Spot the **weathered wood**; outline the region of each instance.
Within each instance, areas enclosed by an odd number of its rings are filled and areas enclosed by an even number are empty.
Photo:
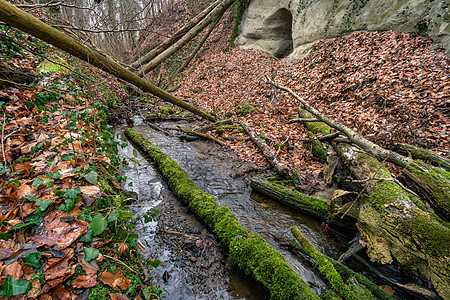
[[[37,78],[36,74],[31,73],[31,70],[15,68],[12,67],[3,62],[0,61],[0,89],[8,87],[13,86],[17,87],[23,84],[28,84],[32,82]]]
[[[361,235],[367,238],[367,253],[371,260],[383,263],[390,263],[396,260],[402,268],[417,270],[431,280],[440,296],[444,298],[450,298],[450,262],[447,258],[450,254],[450,230],[445,226],[434,216],[418,207],[415,202],[411,200],[407,192],[394,181],[389,171],[376,159],[347,144],[340,143],[334,146],[340,158],[350,170],[354,178],[361,180],[365,193],[361,194],[357,201],[353,203],[353,216],[357,218],[357,227]],[[384,180],[374,180],[379,177]]]
[[[436,167],[440,167],[449,172],[450,172],[450,159],[439,155],[431,151],[411,145],[407,144],[397,144],[395,148],[399,150],[397,151],[403,155],[410,156],[415,159],[419,159]]]
[[[242,120],[239,120],[239,123],[244,129],[250,137],[255,144],[259,147],[263,154],[265,158],[269,161],[270,165],[276,169],[279,173],[286,176],[289,175],[289,170],[284,164],[280,162],[267,144],[260,138],[256,135],[256,134],[248,124]]]
[[[189,207],[218,237],[228,249],[230,261],[252,276],[270,291],[272,299],[320,299],[305,283],[301,278],[288,264],[282,254],[272,248],[263,238],[240,225],[237,219],[227,207],[219,207],[212,196],[199,189],[196,185],[186,174],[177,163],[168,157],[141,135],[131,129],[127,129],[124,134],[137,145],[154,161],[156,166],[167,181],[169,187],[179,199],[186,203]]]
[[[4,0],[0,0],[0,20],[8,24],[43,40],[73,55],[78,58],[136,86],[143,90],[184,109],[211,121],[216,121],[215,117],[193,106],[182,100],[155,86],[114,62],[110,60],[103,55],[86,47],[58,30],[44,23],[30,14],[23,11],[8,2]]]
[[[287,122],[287,124],[297,123],[314,122],[318,122],[319,120],[315,118],[298,118],[296,119],[292,119]]]
[[[183,47],[202,31],[206,27],[213,22],[218,18],[220,18],[223,14],[235,0],[223,0],[204,18],[195,26],[187,33],[180,39],[167,49],[161,53],[153,59],[148,63],[142,67],[138,73],[139,76],[143,76],[155,68]]]
[[[180,39],[204,18],[223,0],[217,0],[210,5],[200,13],[197,15],[186,24],[176,31],[171,37],[167,39],[156,47],[140,58],[131,64],[130,65],[131,68],[136,69],[143,65],[147,63],[172,45]]]
[[[180,131],[181,131],[188,134],[197,136],[202,138],[211,140],[222,146],[226,146],[227,145],[218,139],[208,134],[206,134],[190,130],[187,130],[183,128],[179,127],[178,127]]]
[[[328,215],[327,208],[327,200],[320,198],[306,195],[295,190],[263,179],[259,177],[255,177],[251,179],[250,185],[253,190],[270,198],[280,202],[297,210],[310,215],[321,220],[326,220]]]
[[[198,128],[193,131],[197,132],[204,133],[216,128],[217,127],[222,125],[231,124],[233,123],[233,120],[231,119],[226,119],[213,123],[209,124],[203,127]]]

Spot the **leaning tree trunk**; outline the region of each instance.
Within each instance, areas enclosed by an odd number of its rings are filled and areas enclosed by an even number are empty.
[[[228,8],[235,0],[224,0],[216,7],[201,21],[179,40],[166,50],[154,58],[154,59],[144,66],[142,68],[138,73],[139,76],[143,76],[155,68],[160,64],[179,50],[201,32],[201,31],[218,18],[220,18]]]
[[[410,156],[415,159],[419,159],[425,162],[434,166],[442,168],[450,173],[450,159],[441,156],[435,153],[428,150],[411,145],[407,144],[399,144],[395,146],[398,150],[396,151],[406,156]]]
[[[105,71],[138,87],[142,90],[152,94],[175,105],[185,109],[208,120],[215,121],[215,117],[193,106],[144,80],[135,74],[129,71],[97,52],[87,48],[58,30],[44,23],[33,16],[21,10],[8,2],[4,0],[0,0],[0,20],[12,26],[24,31],[49,43]]]
[[[212,11],[222,0],[217,0],[209,6],[199,14],[192,19],[186,24],[173,34],[170,38],[166,39],[163,43],[159,45],[130,65],[131,68],[136,69],[150,61],[158,55],[164,51],[180,39]]]
[[[411,199],[406,191],[399,185],[395,181],[388,170],[376,159],[345,143],[334,145],[340,157],[346,164],[355,178],[363,183],[365,193],[361,195],[351,209],[352,216],[358,218],[357,226],[362,236],[367,238],[368,255],[372,260],[384,263],[390,263],[396,260],[402,267],[419,271],[431,280],[438,293],[445,299],[450,299],[450,262],[448,258],[450,254],[450,230],[440,222],[438,217],[419,208],[416,204],[420,204],[419,199],[415,199],[416,203]]]

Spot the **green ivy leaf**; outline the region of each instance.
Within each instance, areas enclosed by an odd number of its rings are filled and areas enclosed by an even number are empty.
[[[44,212],[52,202],[52,200],[45,200],[43,201],[39,199],[37,200],[36,201],[35,205],[38,206],[40,211]]]
[[[61,210],[65,210],[63,211],[70,212],[74,207],[75,209],[75,205],[72,199],[66,199],[65,202],[65,204],[63,204],[58,208]]]
[[[34,182],[33,180],[32,186],[38,188],[42,183],[43,185],[44,180],[38,177],[39,178],[34,179]]]
[[[98,182],[98,174],[94,171],[92,171],[88,173],[83,177],[90,183],[93,184],[97,184]]]
[[[3,291],[5,292],[5,296],[8,297],[15,296],[26,293],[31,289],[31,283],[24,279],[14,280],[11,275],[6,275],[6,278],[2,286]]]
[[[88,229],[86,233],[82,236],[81,236],[79,240],[82,242],[89,243],[91,243],[93,240],[93,231],[90,229]]]
[[[34,201],[38,199],[38,197],[33,195],[26,195],[22,197],[30,201]]]
[[[24,257],[25,262],[27,262],[29,266],[36,270],[41,267],[41,265],[39,261],[42,256],[43,253],[41,252],[33,252],[35,253],[31,253]]]
[[[118,217],[119,217],[119,213],[115,210],[113,210],[109,215],[107,221],[108,219],[108,223],[114,222],[117,221]]]
[[[97,236],[101,234],[107,227],[107,221],[103,215],[99,214],[98,214],[96,215],[95,215],[91,222],[90,227],[91,228],[93,232],[93,236]]]
[[[74,189],[67,189],[64,194],[65,195],[72,199],[74,199],[77,195],[81,193],[81,191],[79,187],[78,187]]]
[[[99,255],[99,250],[95,249],[91,247],[84,249],[85,259],[86,262],[97,259]]]
[[[39,226],[40,224],[40,218],[36,217],[37,216],[32,216],[29,220],[29,221],[24,223],[15,225],[11,230],[16,230],[18,229],[30,227],[30,226],[35,225]]]

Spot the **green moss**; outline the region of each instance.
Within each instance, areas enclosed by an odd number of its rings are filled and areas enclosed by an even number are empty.
[[[312,154],[313,154],[316,159],[323,164],[324,163],[326,163],[327,159],[327,151],[319,140],[315,139],[313,134],[310,130],[310,132],[308,132],[308,136]]]
[[[364,276],[360,274],[355,272],[344,265],[339,263],[335,260],[327,256],[326,255],[326,259],[330,261],[333,265],[340,275],[347,278],[352,277],[356,278],[357,281],[362,284],[369,290],[371,291],[371,293],[377,297],[382,300],[394,300],[395,298],[390,295],[383,290],[381,289],[374,283]]]
[[[314,259],[314,264],[318,267],[319,271],[328,281],[339,295],[345,299],[358,299],[356,295],[349,288],[343,281],[338,272],[336,271],[331,262],[326,259],[326,256],[316,250],[313,246],[303,235],[297,228],[293,227],[292,226],[291,231],[294,236],[299,242],[300,248],[302,252]]]
[[[273,299],[319,299],[287,263],[282,255],[276,251],[258,235],[241,226],[235,216],[225,207],[218,207],[212,196],[199,189],[195,184],[186,174],[177,163],[169,158],[157,148],[132,129],[127,129],[124,134],[141,148],[155,163],[167,181],[169,186],[178,198],[188,204],[191,210],[210,227],[213,231],[228,247],[230,255],[230,260],[268,288]]]
[[[405,231],[426,247],[426,252],[433,256],[439,257],[446,256],[446,257],[450,256],[450,230],[445,226],[440,224],[429,217],[424,215],[420,215],[416,216],[413,216],[406,221]]]
[[[222,126],[218,126],[216,129],[216,131],[218,134],[222,134],[226,131],[225,130]]]
[[[249,104],[244,104],[246,105],[242,105],[239,109],[239,115],[246,116],[246,115],[254,113],[256,110],[256,109],[253,105]]]
[[[338,300],[343,299],[337,295],[334,291],[330,290],[326,290],[325,293],[323,293],[321,297],[322,297],[323,300]]]
[[[248,5],[248,0],[238,0],[234,2],[235,12],[235,16],[233,29],[227,46],[224,50],[226,53],[233,44],[239,32],[240,25],[242,21],[243,16]]]
[[[376,176],[375,177],[387,179],[391,179],[392,178],[391,174],[384,165],[380,163],[377,159],[368,155],[364,153],[358,153],[356,156],[357,161],[363,165],[363,166],[369,170],[369,176],[372,176],[376,174]]]
[[[314,134],[325,134],[323,135],[331,134],[333,131],[331,127],[326,124],[322,122],[305,122],[305,124],[309,131],[310,131]],[[300,112],[300,116],[303,118],[315,118],[312,114],[301,108]]]
[[[385,210],[384,205],[388,203],[400,201],[404,200],[409,202],[409,198],[405,191],[397,184],[393,182],[389,181],[378,181],[372,185],[368,199],[382,214]]]
[[[57,59],[52,59],[52,61],[50,61],[46,60],[39,64],[39,65],[35,71],[39,74],[51,73],[68,72],[69,68],[69,66],[67,62]]]
[[[363,285],[357,281],[355,277],[350,277],[347,281],[347,285],[350,289],[359,299],[372,300],[376,300],[376,296],[375,298],[370,291]]]
[[[419,178],[427,185],[428,189],[427,193],[431,195],[433,199],[433,204],[443,212],[446,216],[450,217],[450,181],[442,174],[436,171],[436,168],[432,168],[427,164],[419,160],[416,160],[406,167],[406,169]]]

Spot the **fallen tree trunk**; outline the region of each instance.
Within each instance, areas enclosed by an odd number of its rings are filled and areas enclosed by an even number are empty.
[[[353,176],[362,183],[366,193],[361,193],[357,200],[351,204],[352,210],[351,214],[358,220],[357,227],[362,236],[367,237],[367,254],[372,260],[384,263],[390,263],[396,260],[402,268],[417,270],[429,278],[442,298],[450,298],[450,263],[447,258],[450,254],[450,230],[439,222],[436,218],[418,207],[410,198],[407,192],[395,182],[390,173],[381,163],[374,158],[347,144],[339,143],[333,147],[350,170]]]
[[[265,158],[269,161],[270,165],[276,169],[280,174],[287,176],[289,175],[289,170],[284,164],[280,162],[267,144],[260,138],[259,138],[249,125],[245,122],[239,119],[239,123],[244,129],[250,137],[255,144],[260,148]]]
[[[180,49],[190,41],[201,32],[201,31],[218,18],[220,18],[228,8],[235,0],[223,0],[220,4],[215,7],[209,14],[180,39],[167,49],[161,53],[148,63],[149,64],[144,65],[138,73],[139,76],[143,76],[155,68]]]
[[[0,0],[0,20],[8,24],[43,40],[73,55],[78,58],[136,86],[145,91],[173,104],[211,121],[216,121],[215,117],[195,107],[180,99],[153,85],[131,72],[122,67],[99,53],[88,48],[56,29],[44,23],[33,16],[21,10],[4,0]]]
[[[37,78],[36,74],[31,73],[30,70],[14,68],[0,61],[0,89],[8,87],[13,86],[17,87],[23,84],[28,84],[32,82]]]
[[[265,286],[270,292],[272,299],[320,299],[304,282],[299,275],[294,272],[279,252],[274,250],[265,240],[258,235],[241,226],[236,218],[227,207],[219,207],[212,196],[199,189],[175,161],[169,158],[156,147],[132,129],[127,129],[124,134],[143,150],[155,163],[171,189],[179,199],[185,202],[189,207],[205,224],[209,226],[228,248],[230,260]]]
[[[136,69],[152,60],[154,58],[172,45],[180,39],[211,12],[222,0],[217,0],[196,16],[174,33],[172,36],[140,58],[131,64],[130,65],[131,68]]]
[[[267,76],[266,76],[270,84],[282,90],[286,91],[302,104],[303,109],[307,111],[329,126],[345,134],[352,143],[360,147],[372,156],[382,161],[386,161],[391,162],[403,168],[405,168],[414,175],[409,177],[414,181],[419,180],[414,184],[420,186],[425,185],[426,189],[422,188],[418,190],[422,193],[423,199],[430,199],[431,204],[438,208],[447,219],[450,217],[450,179],[447,171],[447,177],[441,174],[438,170],[425,165],[424,163],[383,148],[359,135],[355,131],[320,112],[311,106],[303,99],[290,89],[274,82]],[[309,125],[313,123],[306,123],[308,127]]]
[[[354,300],[358,299],[357,297],[343,281],[339,274],[335,269],[330,261],[328,261],[324,255],[315,249],[313,245],[309,242],[297,228],[291,226],[291,232],[298,241],[299,242],[298,247],[301,252],[313,258],[315,266],[317,267],[319,271],[327,280],[332,286],[335,292],[340,295],[343,299]]]
[[[327,200],[320,198],[306,195],[297,191],[275,183],[272,183],[259,177],[253,177],[251,181],[250,185],[253,190],[261,194],[265,195],[297,210],[308,214],[321,220],[326,220],[328,215],[327,206]]]
[[[396,147],[401,154],[405,155],[410,156],[415,159],[419,159],[425,162],[434,166],[442,168],[450,173],[450,160],[435,153],[428,150],[417,147],[412,145],[406,144],[398,144]]]

